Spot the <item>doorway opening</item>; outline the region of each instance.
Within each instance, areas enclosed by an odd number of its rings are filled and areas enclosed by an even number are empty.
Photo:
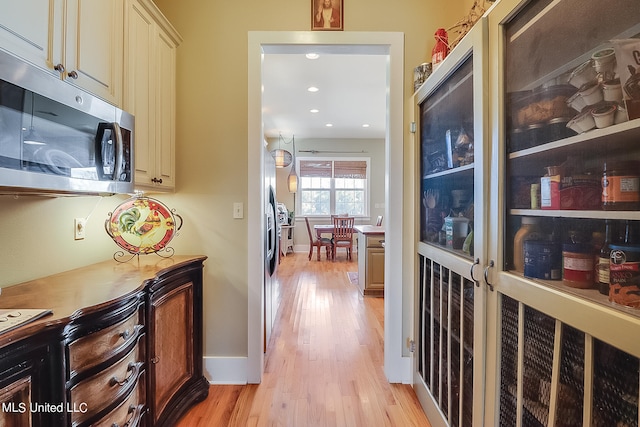
[[[400,33],[336,32],[249,32],[248,61],[248,171],[248,232],[249,236],[264,235],[263,206],[265,178],[263,144],[265,140],[262,119],[262,78],[261,67],[263,55],[275,46],[281,50],[289,47],[293,49],[305,46],[332,48],[338,51],[347,49],[378,50],[387,57],[387,106],[385,145],[385,242],[387,250],[385,254],[384,347],[384,370],[389,382],[409,382],[411,378],[410,357],[403,357],[403,295],[408,292],[403,286],[402,252],[404,247],[402,234],[403,224],[402,205],[403,197],[403,110],[404,35]],[[259,245],[255,245],[250,237],[247,263],[249,267],[247,381],[252,384],[261,382],[264,363],[263,342],[264,318],[263,314],[264,304],[262,263],[256,261],[264,259],[264,249]]]

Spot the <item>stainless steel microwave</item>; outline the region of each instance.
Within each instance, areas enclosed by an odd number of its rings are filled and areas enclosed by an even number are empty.
[[[41,69],[0,50],[0,193],[11,193],[28,192],[54,194],[110,194],[134,192],[134,120],[133,116],[95,96]]]

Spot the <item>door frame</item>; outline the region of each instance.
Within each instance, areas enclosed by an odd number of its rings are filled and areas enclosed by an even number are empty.
[[[412,379],[411,370],[411,358],[404,355],[403,330],[403,295],[409,311],[412,306],[412,293],[405,288],[402,282],[410,282],[408,289],[412,289],[412,280],[403,281],[403,253],[404,249],[403,228],[404,207],[403,203],[404,173],[403,167],[404,147],[403,127],[404,113],[404,34],[397,32],[338,32],[286,31],[248,31],[248,193],[247,214],[248,229],[247,254],[248,278],[248,325],[247,383],[261,383],[264,367],[263,336],[264,326],[263,263],[264,255],[262,245],[256,245],[254,237],[263,235],[264,178],[263,143],[265,139],[262,124],[262,56],[266,47],[281,45],[319,45],[339,48],[346,46],[371,48],[377,46],[384,50],[388,58],[387,87],[387,121],[385,143],[385,240],[384,363],[384,371],[389,383],[410,383]]]

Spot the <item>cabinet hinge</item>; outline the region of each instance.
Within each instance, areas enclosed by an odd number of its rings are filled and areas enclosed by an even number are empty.
[[[410,132],[412,133],[416,133],[416,122],[411,122],[410,125]]]
[[[407,339],[407,347],[409,348],[409,352],[413,353],[414,351],[415,353],[415,341],[410,339]]]

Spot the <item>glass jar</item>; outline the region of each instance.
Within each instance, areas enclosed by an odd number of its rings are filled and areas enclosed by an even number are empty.
[[[603,168],[602,183],[602,206],[604,210],[636,210],[640,208],[640,162],[634,161],[621,161],[605,163]]]

